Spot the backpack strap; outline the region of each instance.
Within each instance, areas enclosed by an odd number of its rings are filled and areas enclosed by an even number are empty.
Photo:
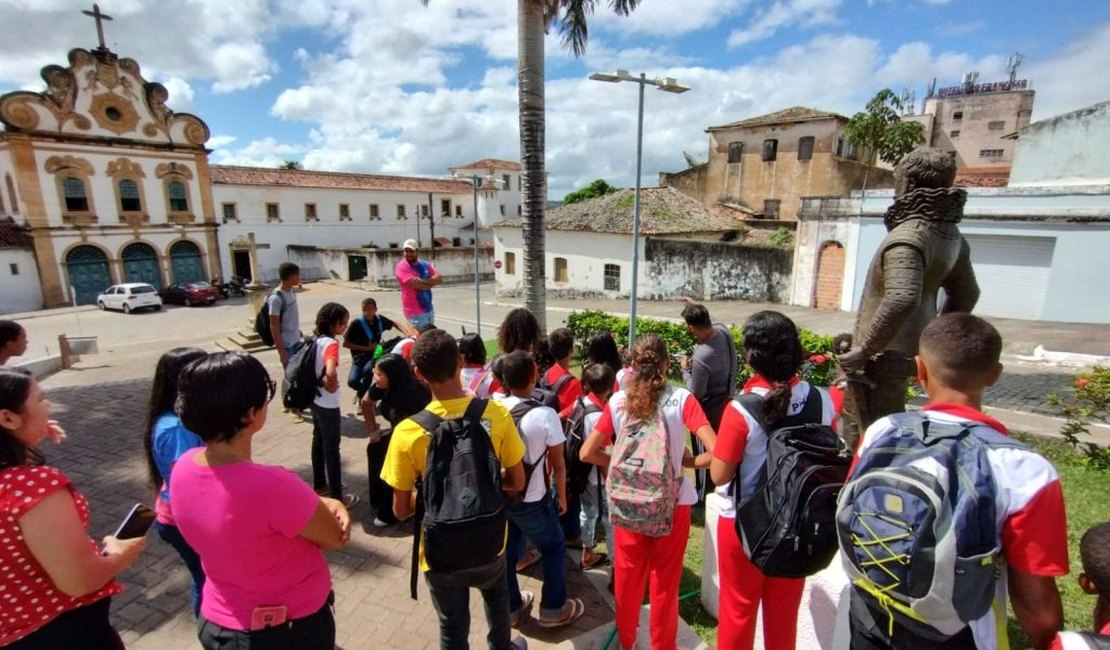
[[[357,320],[360,324],[363,330],[367,337],[367,344],[375,344],[374,337],[364,316],[360,316]],[[379,318],[379,330],[380,328],[380,315]]]
[[[521,401],[510,410],[510,414],[516,423],[521,422],[524,416],[534,409],[544,405],[530,398]],[[536,468],[543,465],[544,482],[545,486],[547,485],[546,472],[546,459],[548,451],[547,445],[545,443],[543,453],[534,463],[530,463],[532,470],[531,474],[526,475],[526,482],[522,493],[526,495]],[[520,435],[523,441],[525,436],[521,431]]]
[[[468,389],[471,393],[476,395],[477,388],[481,386],[485,379],[491,372],[490,365],[485,365],[480,372],[476,373],[468,385]]]
[[[557,395],[564,385],[574,378],[572,374],[568,371],[567,373],[559,377],[550,387]]]
[[[287,300],[285,297],[283,292],[279,286],[274,289],[273,293],[278,295],[279,299],[281,303],[281,309],[279,313],[279,318],[283,316],[286,310],[287,306]]]

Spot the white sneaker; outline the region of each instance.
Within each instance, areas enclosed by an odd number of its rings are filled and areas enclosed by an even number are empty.
[[[391,525],[389,522],[384,521],[378,517],[374,517],[372,524],[375,528],[379,528],[379,529],[387,527]]]

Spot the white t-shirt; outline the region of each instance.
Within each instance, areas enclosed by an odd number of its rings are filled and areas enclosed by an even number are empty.
[[[324,336],[318,336],[315,341],[316,350],[315,359],[316,376],[320,377],[324,371],[326,359],[330,356],[338,365],[339,353],[339,343],[335,338]],[[314,400],[315,405],[322,408],[335,409],[340,408],[339,388],[338,384],[334,392],[329,392],[321,385],[318,392],[320,393]]]
[[[592,413],[587,413],[583,419],[583,430],[587,438],[596,426],[602,415],[602,410]],[[595,486],[599,481],[600,471],[597,466],[592,466],[587,478],[588,485]],[[582,398],[587,404],[591,403],[589,394]]]
[[[539,406],[532,409],[521,418],[520,433],[526,448],[523,461],[527,463],[536,463],[547,448],[549,458],[554,451],[548,448],[565,443],[565,437],[557,412],[550,407]],[[539,502],[546,494],[544,475],[550,462],[545,458],[543,463],[535,469],[526,488],[523,502]],[[510,411],[524,400],[511,395],[499,401]]]
[[[768,431],[733,398],[726,407],[718,434],[718,446],[724,439],[725,445],[715,452],[716,457],[724,457],[726,448],[733,448],[737,445],[743,445],[743,453],[737,469],[740,478],[739,484],[741,503],[745,503],[754,494],[767,457]],[[809,395],[810,385],[804,381],[799,381],[792,386],[790,405],[786,415],[793,416],[801,412]],[[833,426],[837,418],[836,406],[825,388],[818,388],[822,402],[822,424]],[[716,493],[722,497],[719,516],[734,519],[733,497],[729,492],[730,484],[715,487]],[[771,390],[767,385],[760,383],[751,386],[749,392],[764,396]]]
[[[682,462],[686,448],[687,431],[697,429],[708,422],[700,405],[690,392],[684,388],[671,387],[660,407],[666,420],[670,438],[670,453],[676,474],[681,473],[682,482],[678,505],[694,505],[697,501],[697,495],[691,471],[683,471]],[[599,432],[606,436],[606,444],[611,444],[628,416],[626,410],[627,397],[625,391],[620,391],[611,398],[596,427]]]
[[[477,398],[490,398],[490,393],[489,389],[493,381],[493,377],[492,373],[488,367],[463,367],[460,374],[463,387]],[[472,386],[480,374],[483,378],[477,380],[477,384]]]

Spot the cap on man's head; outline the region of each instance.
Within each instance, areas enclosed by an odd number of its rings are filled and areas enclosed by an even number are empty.
[[[403,250],[417,250],[418,246],[415,239],[408,239],[404,241],[403,246],[402,245]]]

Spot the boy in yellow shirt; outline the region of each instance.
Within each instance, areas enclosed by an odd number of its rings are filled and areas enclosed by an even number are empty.
[[[444,330],[431,330],[423,334],[413,346],[412,357],[417,377],[428,384],[434,398],[425,412],[398,424],[394,430],[382,473],[382,479],[394,488],[393,513],[400,519],[409,518],[416,508],[414,489],[424,474],[432,432],[417,421],[428,421],[427,415],[444,422],[459,420],[467,413],[473,399],[466,392],[459,377],[460,357],[455,339]],[[428,544],[422,543],[420,550],[420,565],[440,621],[441,649],[467,649],[470,622],[469,589],[474,586],[482,593],[489,627],[488,644],[492,650],[518,650],[527,646],[523,638],[511,639],[511,634],[503,535],[494,561],[464,568],[431,566],[425,554]],[[480,418],[482,428],[489,434],[489,444],[501,467],[501,490],[518,491],[524,487],[524,446],[507,409],[495,402],[486,403]]]

